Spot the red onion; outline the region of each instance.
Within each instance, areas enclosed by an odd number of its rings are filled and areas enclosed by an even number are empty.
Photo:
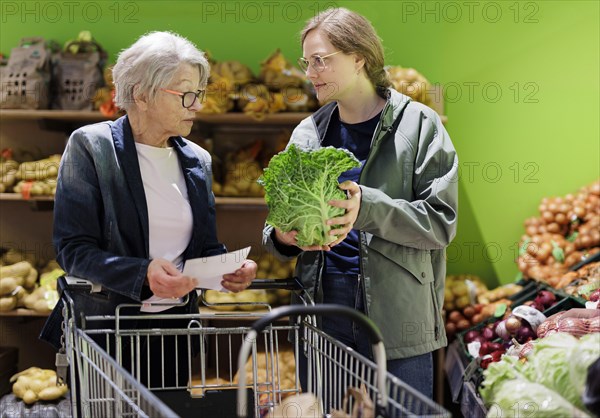
[[[600,289],[596,289],[590,294],[589,299],[592,302],[596,302],[600,300]]]
[[[469,343],[475,340],[475,338],[479,337],[480,335],[480,333],[478,331],[474,330],[469,330],[471,331],[466,332],[463,338],[464,342],[468,344]]]
[[[530,306],[535,309],[541,312],[548,308],[547,307],[543,305],[543,304],[539,298],[537,298],[534,300],[527,304]]]
[[[521,344],[523,344],[527,342],[536,338],[536,334],[533,331],[528,325],[525,325],[520,328],[519,329],[516,334],[516,340]]]
[[[489,327],[485,327],[482,331],[481,336],[482,334],[482,337],[489,341],[493,340],[498,337],[497,336],[496,333],[493,328]]]
[[[555,295],[551,292],[547,290],[540,290],[535,298],[535,302],[537,302],[544,306],[544,308],[547,308],[551,306],[556,300],[556,299]]]

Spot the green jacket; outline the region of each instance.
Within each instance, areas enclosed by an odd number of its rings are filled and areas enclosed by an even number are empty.
[[[431,109],[389,88],[386,103],[372,141],[371,148],[359,179],[362,195],[361,207],[354,228],[360,231],[360,280],[364,290],[367,314],[381,329],[388,359],[406,358],[430,352],[446,345],[447,341],[441,313],[446,269],[445,249],[455,236],[457,220],[458,176],[458,161],[455,149],[438,115]],[[283,259],[297,257],[296,274],[316,302],[322,301],[321,273],[324,263],[324,255],[322,251],[303,252],[296,247],[289,247],[274,243],[271,236],[272,228],[267,225],[263,232],[263,241],[266,247]],[[337,103],[331,102],[297,125],[289,142],[303,148],[312,149],[319,148]]]

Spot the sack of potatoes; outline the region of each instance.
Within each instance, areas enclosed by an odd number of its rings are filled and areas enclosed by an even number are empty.
[[[31,367],[23,371],[14,375],[10,378],[10,382],[13,383],[13,392],[15,396],[21,399],[27,404],[32,404],[40,400],[45,401],[52,401],[61,398],[67,393],[68,389],[67,384],[57,384],[57,378],[55,370],[43,369],[36,367]]]

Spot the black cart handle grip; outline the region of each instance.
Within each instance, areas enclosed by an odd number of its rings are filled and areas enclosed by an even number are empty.
[[[302,290],[304,288],[298,279],[299,278],[293,277],[294,278],[278,279],[256,279],[252,281],[250,285],[247,289],[253,289],[255,290],[264,289],[268,290],[273,289]]]

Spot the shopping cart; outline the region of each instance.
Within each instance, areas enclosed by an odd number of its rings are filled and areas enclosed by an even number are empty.
[[[276,308],[254,323],[244,342],[238,357],[238,368],[240,372],[237,400],[238,417],[246,417],[246,373],[243,367],[257,337],[271,326],[273,322],[282,317],[295,317],[300,320],[294,340],[300,342],[295,346],[297,357],[301,349],[307,359],[307,392],[313,396],[308,401],[304,398],[294,401],[292,397],[287,399],[284,408],[276,407],[267,412],[277,417],[290,416],[385,417],[451,417],[450,413],[443,408],[386,371],[386,356],[381,334],[376,326],[368,317],[353,309],[341,305],[322,304],[309,306],[296,305]],[[316,316],[345,316],[365,329],[371,342],[375,363],[322,331],[315,326]],[[264,408],[260,414],[265,415]]]
[[[293,359],[304,353],[308,360],[308,391],[318,398],[319,415],[348,411],[348,416],[362,404],[346,394],[347,389],[363,395],[363,400],[374,400],[379,414],[392,417],[416,416],[447,417],[450,413],[385,371],[385,354],[381,340],[368,318],[348,308],[326,305],[314,306],[297,281],[266,280],[253,283],[252,288],[283,288],[294,289],[304,304],[271,310],[267,304],[254,303],[264,308],[263,312],[229,312],[201,310],[199,314],[173,314],[131,315],[127,309],[140,305],[120,305],[114,315],[78,317],[70,291],[93,291],[91,284],[63,285],[65,352],[70,368],[72,410],[75,417],[163,417],[190,416],[217,417],[252,416],[256,417],[275,416],[284,404],[289,408],[294,399],[301,395],[300,375]],[[316,328],[316,314],[350,315],[358,323],[365,324],[373,338],[376,364]]]

